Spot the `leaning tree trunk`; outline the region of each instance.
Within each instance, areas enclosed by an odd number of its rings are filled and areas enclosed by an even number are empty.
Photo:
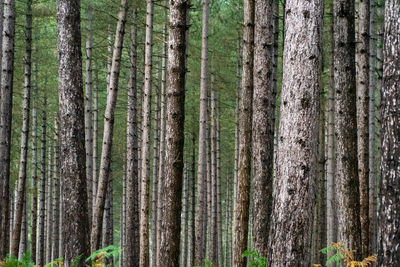
[[[333,31],[334,37],[334,80],[335,102],[335,125],[336,147],[336,190],[338,217],[338,238],[348,250],[356,250],[356,258],[361,255],[360,209],[359,186],[357,163],[357,133],[356,110],[355,58],[354,29],[354,0],[334,0],[334,11],[333,15],[334,27]]]
[[[361,252],[362,258],[368,257],[369,253],[368,249],[369,245],[369,164],[368,160],[369,148],[369,130],[368,132],[369,110],[369,34],[370,0],[363,0],[358,2],[358,26],[356,48],[356,78],[357,96],[356,100],[357,110],[357,151],[360,200],[361,243]]]
[[[309,266],[311,258],[311,238],[313,222],[313,213],[315,186],[317,175],[318,133],[321,84],[322,40],[322,24],[323,0],[302,1],[288,0],[286,4],[285,14],[285,28],[282,89],[280,115],[279,142],[276,159],[277,164],[274,185],[274,200],[270,236],[268,262],[268,266]]]
[[[145,55],[144,85],[142,113],[142,124],[141,147],[141,172],[140,213],[140,266],[149,266],[149,201],[150,179],[150,147],[151,117],[152,74],[153,32],[153,22],[154,0],[146,0],[146,20]]]
[[[31,146],[32,154],[32,164],[31,162],[32,168],[31,178],[32,180],[32,194],[31,225],[31,251],[32,261],[36,264],[37,238],[37,219],[38,189],[37,180],[38,162],[37,155],[38,151],[37,144],[37,134],[38,136],[37,127],[38,127],[37,114],[37,64],[34,64],[32,91],[32,97],[33,101],[32,110],[32,148]]]
[[[31,65],[32,43],[32,0],[27,0],[26,15],[25,38],[26,44],[24,62],[25,63],[24,70],[24,87],[23,110],[23,121],[21,135],[21,145],[20,160],[18,184],[16,204],[16,213],[15,224],[11,242],[11,249],[10,251],[12,255],[18,256],[19,252],[19,243],[21,235],[22,220],[24,209],[24,204],[26,197],[27,164],[28,148],[29,127],[30,111],[31,78]]]
[[[182,185],[184,134],[185,94],[186,52],[187,12],[189,12],[189,0],[170,0],[170,22],[168,59],[168,72],[169,84],[167,92],[167,107],[168,113],[166,125],[165,182],[165,203],[161,239],[161,250],[159,260],[162,266],[173,267],[179,265],[179,254],[181,201]]]
[[[93,85],[92,72],[92,39],[93,31],[92,27],[93,13],[93,9],[90,3],[88,3],[87,20],[86,28],[87,32],[86,49],[86,60],[85,65],[86,69],[85,86],[85,140],[86,162],[87,191],[88,197],[89,226],[93,225],[92,224],[92,218],[93,194],[92,189],[93,191],[93,134],[92,119],[93,115],[92,106],[92,89]]]
[[[118,88],[118,83],[121,64],[121,57],[123,44],[123,40],[125,31],[126,15],[128,7],[127,4],[127,0],[121,0],[121,5],[119,13],[113,52],[111,71],[107,88],[107,102],[104,117],[103,142],[101,157],[100,170],[98,181],[98,186],[96,200],[96,205],[94,209],[94,214],[92,223],[92,227],[90,239],[91,250],[92,252],[100,248],[101,242],[101,234],[105,201],[107,182],[111,165],[112,143],[114,123],[114,116],[116,104]]]
[[[126,245],[124,248],[124,266],[130,266],[135,267],[139,266],[139,201],[138,196],[139,191],[138,168],[138,139],[137,116],[137,80],[136,80],[137,64],[137,9],[133,6],[132,14],[132,18],[130,34],[131,41],[130,54],[130,72],[128,88],[128,103],[127,126],[127,147],[126,200],[126,220],[125,233]]]
[[[379,228],[379,251],[378,266],[400,266],[400,233],[397,228],[400,224],[400,217],[397,215],[400,208],[400,164],[399,160],[400,154],[400,105],[399,107],[400,93],[399,89],[400,81],[400,23],[398,15],[400,14],[400,1],[388,0],[385,7],[385,25],[383,75],[382,102],[381,110],[382,126],[382,133],[381,140],[382,144],[381,165],[381,192],[380,205]]]
[[[11,135],[12,109],[13,79],[14,51],[15,19],[15,0],[4,0],[3,4],[4,16],[2,38],[2,68],[0,98],[0,183],[0,258],[4,259],[9,250],[9,198],[10,161]]]
[[[44,96],[42,110],[43,108],[42,119],[42,125],[41,148],[41,156],[40,154],[41,161],[41,165],[40,170],[41,174],[40,177],[39,200],[39,205],[38,209],[39,213],[37,236],[38,234],[37,243],[38,248],[37,251],[37,262],[40,266],[44,266],[45,260],[45,213],[46,205],[45,207],[46,185],[46,130],[47,116],[46,112],[47,106],[47,98],[48,97]]]
[[[205,201],[206,189],[207,166],[206,157],[207,149],[206,145],[208,116],[207,111],[207,80],[208,58],[208,32],[209,10],[209,0],[203,0],[202,27],[202,39],[201,62],[200,96],[200,115],[199,138],[198,164],[197,181],[197,203],[196,210],[195,243],[195,252],[194,265],[201,265],[205,256],[205,248],[206,244],[204,242],[203,233],[206,222],[204,219],[206,211],[206,205]]]
[[[254,24],[255,0],[246,0],[244,4],[243,55],[243,62],[242,85],[240,94],[239,113],[239,137],[238,135],[239,145],[238,172],[237,177],[237,196],[235,197],[234,214],[234,266],[246,266],[246,258],[242,257],[242,253],[247,249],[249,212],[250,177],[251,167],[252,119],[253,82],[254,38]]]
[[[276,95],[273,78],[274,66],[274,19],[273,0],[263,1],[255,0],[255,33],[254,56],[254,84],[253,107],[253,145],[253,165],[254,169],[253,186],[253,213],[254,249],[263,257],[267,257],[268,242],[269,224],[272,202],[272,182],[273,168],[275,113],[275,109]]]
[[[78,255],[82,255],[77,262],[78,265],[83,266],[85,260],[88,256],[90,251],[89,238],[89,224],[87,202],[87,191],[85,161],[84,103],[82,72],[81,38],[80,25],[80,0],[57,0],[57,7],[58,40],[59,62],[59,95],[60,143],[61,159],[60,157],[61,180],[63,184],[63,208],[62,213],[63,236],[62,240],[63,246],[64,265],[69,266],[73,260]]]

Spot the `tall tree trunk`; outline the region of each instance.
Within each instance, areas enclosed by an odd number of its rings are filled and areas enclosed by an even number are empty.
[[[140,266],[149,266],[149,200],[150,178],[150,147],[151,117],[151,106],[152,84],[152,77],[153,29],[154,0],[146,0],[146,20],[145,55],[144,87],[144,94],[142,110],[142,119],[141,158],[141,198],[140,203],[141,207],[140,211]]]
[[[69,266],[74,258],[78,255],[82,255],[78,261],[78,265],[84,265],[84,262],[90,251],[89,238],[89,219],[87,203],[87,191],[85,163],[84,107],[82,72],[81,38],[80,25],[80,0],[57,0],[58,43],[59,59],[59,105],[60,127],[60,157],[61,180],[63,184],[63,205],[62,213],[63,237],[62,237],[64,265]]]
[[[38,210],[39,212],[37,236],[38,234],[37,243],[38,248],[37,251],[37,262],[40,266],[44,266],[45,260],[45,218],[46,208],[45,204],[46,188],[46,163],[47,165],[46,158],[46,142],[47,120],[47,116],[46,112],[47,106],[47,98],[45,95],[43,99],[42,114],[41,152],[40,156],[41,160],[41,166],[40,170],[41,174],[40,177],[39,200],[39,205]]]
[[[11,131],[12,115],[13,76],[14,54],[15,17],[15,0],[4,0],[3,4],[4,16],[2,38],[2,72],[1,79],[0,102],[0,187],[0,258],[4,259],[9,250],[9,235],[8,231],[9,227],[9,190],[10,168]]]
[[[184,134],[185,89],[186,58],[186,54],[187,22],[187,12],[189,12],[189,0],[180,0],[174,1],[170,0],[170,22],[168,59],[168,72],[169,84],[167,92],[167,106],[168,114],[166,123],[165,184],[165,203],[161,239],[161,250],[159,260],[164,266],[169,267],[178,266],[179,262],[179,254],[181,201],[182,185]]]
[[[23,205],[23,211],[21,227],[21,232],[19,246],[19,253],[18,258],[21,259],[22,259],[23,255],[27,252],[28,244],[28,223],[27,204],[28,204],[27,199],[27,194],[25,194],[25,197]]]
[[[359,259],[361,244],[359,183],[357,169],[357,133],[356,110],[355,56],[354,31],[354,1],[334,0],[334,11],[333,15],[334,25],[334,79],[335,101],[335,125],[336,147],[336,190],[338,217],[338,238],[348,250],[357,250],[355,257]]]
[[[204,242],[203,233],[206,222],[204,219],[206,211],[206,205],[205,201],[206,197],[207,164],[206,160],[207,146],[207,125],[208,121],[207,106],[207,83],[208,61],[208,32],[209,10],[209,0],[203,0],[202,27],[202,37],[201,60],[201,65],[200,96],[200,115],[199,138],[198,164],[197,179],[197,196],[195,236],[195,252],[194,265],[202,265],[202,262],[205,256],[204,252],[206,244]]]
[[[253,200],[254,248],[261,256],[267,257],[269,225],[272,203],[272,190],[274,129],[275,125],[275,109],[276,95],[273,78],[274,66],[274,19],[273,0],[265,1],[255,0],[255,33],[254,56],[254,84],[253,107],[253,165],[254,169],[253,186]]]
[[[268,266],[309,266],[311,258],[311,240],[315,186],[315,181],[317,177],[318,127],[321,88],[322,36],[322,25],[323,1],[315,0],[308,2],[303,1],[287,0],[285,10],[285,30],[283,68],[283,77],[280,114],[279,141],[277,156],[276,176],[274,182],[274,200],[269,245]]]
[[[114,116],[117,97],[119,76],[121,64],[121,57],[123,44],[123,40],[125,31],[126,15],[128,7],[127,4],[127,0],[121,0],[121,5],[118,16],[118,20],[113,51],[111,71],[107,88],[107,102],[104,117],[103,142],[101,157],[100,170],[98,181],[98,186],[96,200],[96,206],[94,209],[94,214],[90,239],[91,250],[92,252],[100,248],[101,240],[101,232],[102,226],[106,192],[107,186],[107,182],[111,165],[112,143],[114,123]]]
[[[385,2],[385,29],[383,55],[383,77],[382,100],[381,112],[382,124],[382,133],[381,140],[382,144],[381,165],[381,192],[380,205],[379,228],[379,241],[378,266],[396,266],[400,265],[400,233],[397,228],[400,223],[400,219],[397,212],[400,210],[400,187],[399,183],[400,173],[400,164],[399,160],[400,154],[400,137],[398,133],[400,132],[400,105],[399,107],[400,93],[399,89],[400,81],[399,77],[400,59],[400,22],[398,16],[400,13],[400,4],[398,1],[390,0]]]
[[[54,145],[52,141],[49,146],[48,155],[48,177],[47,181],[46,200],[46,206],[47,204],[46,213],[46,244],[45,251],[46,249],[45,255],[46,253],[45,262],[47,263],[51,262],[51,251],[53,239],[52,238],[52,234],[54,225],[52,224],[53,212],[53,167],[54,169],[53,162],[53,155],[54,157],[53,151]]]
[[[216,118],[216,163],[217,171],[216,169],[217,189],[217,242],[218,266],[221,266],[223,263],[223,255],[222,234],[223,236],[222,229],[222,215],[221,182],[221,149],[220,144],[221,146],[220,133],[220,116],[219,105],[217,105]]]
[[[137,102],[137,82],[136,78],[137,66],[137,11],[136,7],[133,7],[132,12],[130,35],[131,40],[130,55],[130,72],[128,88],[128,103],[127,126],[127,166],[126,197],[127,201],[126,208],[126,222],[125,231],[126,245],[124,249],[124,266],[130,266],[135,267],[139,266],[139,193],[138,164],[138,151]]]
[[[253,84],[254,46],[254,27],[255,5],[254,0],[245,0],[244,5],[243,54],[243,64],[242,83],[240,95],[239,112],[239,150],[237,182],[237,195],[235,198],[234,223],[234,266],[246,266],[246,258],[242,257],[242,253],[247,249],[248,231],[249,209],[250,177],[251,167],[252,117]]]
[[[93,85],[92,72],[92,42],[93,28],[92,30],[93,10],[91,5],[88,1],[87,21],[86,28],[87,32],[86,47],[86,60],[85,69],[86,73],[85,82],[85,140],[86,162],[87,191],[88,197],[88,204],[89,224],[90,228],[92,224],[92,220],[93,194],[93,152],[93,134],[92,119],[93,115],[92,106],[92,89]]]
[[[92,187],[93,185],[92,192],[92,213],[89,213],[89,216],[93,218],[94,212],[93,213],[94,208],[96,205],[96,200],[98,184],[98,158],[97,154],[98,148],[97,141],[98,143],[98,91],[97,82],[98,84],[97,71],[96,73],[96,81],[94,85],[93,105],[92,110],[93,116],[93,142],[92,161],[93,159],[92,168],[93,166],[92,173]]]
[[[186,265],[192,266],[194,265],[195,253],[195,236],[196,232],[195,223],[196,214],[195,216],[196,208],[196,192],[195,194],[196,188],[195,184],[196,180],[196,171],[195,167],[196,153],[196,136],[194,132],[193,131],[192,144],[192,154],[191,181],[191,185],[189,189],[190,191],[191,189],[191,198],[190,196],[191,202],[190,201],[191,207],[191,213],[190,238],[190,242],[189,240],[190,246],[188,264]]]
[[[369,168],[368,147],[369,133],[368,129],[369,113],[369,92],[369,34],[370,0],[361,0],[358,4],[358,28],[356,44],[356,76],[357,98],[356,104],[357,106],[357,145],[358,167],[358,171],[360,191],[360,211],[361,233],[361,254],[363,258],[368,257],[369,253],[368,249],[369,245]]]
[[[52,235],[52,250],[51,254],[52,260],[62,257],[59,252],[60,229],[63,230],[60,226],[60,196],[61,192],[60,187],[60,165],[59,156],[60,158],[59,151],[59,132],[58,119],[55,119],[55,128],[54,130],[55,134],[54,139],[55,137],[54,146],[54,161],[53,165],[54,171],[53,170],[54,180],[54,200],[53,204],[54,210],[52,221],[53,221],[53,227],[54,227]]]
[[[38,166],[37,151],[38,151],[37,147],[38,133],[37,129],[38,125],[37,116],[37,105],[38,101],[37,92],[37,64],[34,64],[33,78],[32,89],[32,97],[33,101],[32,106],[32,148],[31,146],[32,154],[32,171],[31,175],[32,181],[32,198],[31,221],[31,249],[32,261],[36,264],[37,238],[37,225],[38,191],[37,176]]]
[[[119,256],[119,267],[123,267],[124,265],[124,257],[125,259],[124,252],[124,248],[126,244],[126,233],[125,235],[126,227],[126,198],[126,187],[127,181],[126,168],[126,164],[124,164],[123,167],[123,171],[122,190],[122,194],[121,201],[122,205],[120,211],[120,244],[121,252]]]
[[[159,161],[158,194],[157,217],[157,248],[160,248],[161,242],[161,231],[164,197],[164,176],[165,172],[164,168],[165,160],[165,125],[167,116],[166,109],[166,78],[167,70],[166,72],[167,58],[167,0],[163,0],[164,5],[163,10],[163,27],[162,34],[163,40],[162,49],[161,70],[161,74],[160,111],[160,132]],[[159,264],[158,261],[160,250],[158,249],[154,261]]]
[[[28,0],[26,10],[25,43],[26,41],[24,64],[24,87],[23,110],[23,121],[21,135],[21,143],[20,162],[18,180],[18,184],[16,204],[16,220],[11,242],[11,254],[17,256],[19,253],[19,243],[21,235],[22,220],[24,209],[24,203],[26,199],[27,162],[29,129],[30,109],[31,79],[31,65],[32,43],[32,1]],[[26,204],[25,209],[26,211]]]
[[[188,186],[189,180],[187,166],[187,161],[184,166],[183,183],[183,192],[182,196],[183,200],[182,217],[182,232],[181,251],[181,255],[180,266],[184,266],[183,267],[187,266],[188,248],[188,212],[189,188],[189,184]]]
[[[102,238],[102,242],[101,247],[103,248],[108,246],[113,245],[113,172],[112,168],[110,168],[109,179],[108,177],[107,187],[106,198],[103,221]],[[113,266],[113,259],[112,257],[107,259],[105,261],[106,266]]]

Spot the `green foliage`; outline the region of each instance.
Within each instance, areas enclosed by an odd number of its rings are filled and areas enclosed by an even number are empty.
[[[92,262],[92,266],[98,266],[103,264],[103,259],[109,259],[107,258],[118,256],[121,252],[120,248],[117,247],[113,245],[111,245],[104,248],[98,250],[92,253],[86,260],[86,262]]]
[[[243,252],[242,257],[248,257],[246,258],[250,259],[248,267],[265,267],[266,265],[266,257],[264,257],[260,256],[258,252],[254,250],[247,250]]]
[[[336,266],[340,266],[340,260],[344,259],[344,254],[342,253],[343,249],[343,245],[340,243],[332,243],[332,244],[320,250],[322,253],[328,255],[329,252],[333,251],[334,253],[332,256],[327,259],[326,264],[327,265],[331,264],[332,263],[336,263]]]
[[[63,258],[57,258],[57,259],[49,263],[45,264],[45,266],[43,267],[56,267],[63,266]]]
[[[22,259],[20,260],[18,260],[18,258],[12,255],[7,255],[5,262],[2,266],[5,267],[33,267],[34,265],[33,260],[32,262],[31,256],[29,252],[25,252],[27,253],[24,253]]]

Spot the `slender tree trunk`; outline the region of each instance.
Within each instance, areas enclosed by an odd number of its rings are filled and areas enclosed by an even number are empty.
[[[37,244],[38,247],[37,252],[37,262],[40,266],[44,266],[45,260],[45,220],[46,208],[45,204],[46,188],[46,144],[47,119],[46,108],[47,110],[47,98],[45,95],[43,99],[42,114],[42,124],[41,147],[41,156],[40,154],[41,162],[41,166],[40,170],[41,174],[40,178],[39,199],[39,215],[37,235],[38,235]]]
[[[204,201],[206,197],[207,164],[206,160],[207,146],[207,124],[208,120],[207,107],[207,83],[208,61],[208,32],[209,10],[209,0],[203,0],[202,27],[202,38],[201,61],[201,65],[200,96],[200,115],[199,138],[198,164],[197,179],[197,196],[195,236],[195,252],[194,265],[202,265],[205,254],[204,252],[206,244],[204,242],[203,233],[206,222],[204,219],[206,211],[206,204]]]
[[[107,182],[111,165],[112,143],[114,123],[114,116],[117,97],[119,76],[121,64],[121,58],[125,28],[127,8],[127,0],[121,0],[121,6],[119,11],[112,61],[111,71],[107,88],[107,102],[104,117],[103,142],[101,157],[100,170],[98,181],[98,186],[96,200],[96,206],[94,209],[94,214],[90,239],[91,250],[92,252],[99,249],[101,241],[101,233],[105,201]]]
[[[222,234],[223,236],[222,229],[222,215],[221,182],[221,163],[220,130],[220,116],[219,105],[217,106],[216,119],[216,161],[217,169],[216,173],[217,183],[217,234],[218,238],[217,240],[218,246],[217,244],[218,252],[217,250],[218,256],[218,266],[221,266],[223,263],[223,253]]]
[[[167,106],[168,114],[166,123],[165,184],[165,203],[161,239],[161,249],[159,261],[166,267],[178,266],[179,262],[179,246],[182,183],[183,165],[184,129],[185,96],[186,54],[187,22],[187,12],[189,12],[189,4],[188,0],[180,0],[174,1],[170,0],[170,23],[168,59],[168,72],[169,84],[167,92]]]
[[[9,250],[9,235],[8,231],[9,227],[9,202],[10,157],[11,141],[12,105],[13,85],[14,46],[15,24],[15,0],[4,0],[3,4],[4,6],[4,16],[2,38],[2,68],[0,98],[0,183],[0,258],[4,259]]]
[[[196,235],[195,223],[196,213],[195,215],[196,209],[196,192],[195,194],[196,188],[195,184],[196,180],[196,171],[195,167],[196,155],[196,136],[194,132],[193,131],[192,144],[192,154],[191,181],[192,181],[189,190],[191,190],[191,215],[190,236],[190,246],[189,255],[188,266],[192,266],[194,265],[195,253],[195,233]]]
[[[92,193],[92,213],[88,213],[91,218],[94,214],[93,210],[96,205],[96,200],[98,184],[98,158],[97,154],[98,148],[97,141],[98,143],[98,89],[97,85],[98,81],[97,74],[97,70],[96,73],[96,81],[94,84],[93,106],[92,110],[93,114],[93,150],[92,161],[93,159],[92,168],[93,166],[92,175],[92,186],[93,184]]]
[[[338,238],[348,250],[356,250],[356,258],[361,255],[361,240],[359,183],[357,169],[357,133],[356,110],[356,94],[355,71],[354,18],[354,1],[334,0],[334,12],[333,16],[334,24],[334,79],[335,101],[335,125],[336,147],[336,190],[338,217]]]
[[[60,163],[63,198],[63,208],[61,214],[63,214],[61,225],[63,225],[63,237],[62,237],[64,265],[69,266],[74,258],[78,255],[82,255],[78,261],[78,265],[83,265],[90,252],[89,237],[89,218],[87,203],[87,191],[85,163],[84,107],[82,72],[81,38],[80,27],[80,0],[57,0],[58,43],[59,59],[59,105],[60,127],[60,148],[61,154]]]
[[[167,58],[167,2],[168,1],[164,0],[163,17],[163,28],[162,32],[163,40],[162,49],[161,70],[161,74],[160,111],[160,132],[159,161],[158,193],[157,214],[157,248],[160,248],[161,242],[161,232],[164,197],[164,177],[165,171],[164,167],[165,161],[165,125],[167,116],[166,109],[166,78],[167,70],[166,72]],[[159,257],[160,249],[157,250],[154,261],[158,264],[160,264],[158,260]]]
[[[398,89],[400,84],[399,73],[400,62],[399,58],[400,54],[400,22],[397,15],[400,14],[400,3],[397,1],[390,0],[385,2],[385,18],[383,58],[383,77],[382,100],[381,112],[382,124],[382,133],[381,140],[382,144],[381,165],[381,195],[380,202],[379,231],[379,241],[378,266],[396,266],[400,265],[400,233],[397,228],[400,223],[400,219],[397,213],[400,207],[400,188],[399,184],[400,172],[400,165],[399,161],[400,153],[400,137],[398,133],[400,132],[400,107],[398,102],[400,98],[400,92]]]
[[[357,110],[357,145],[358,167],[358,173],[360,184],[360,211],[361,233],[361,254],[363,258],[368,257],[369,253],[368,249],[369,245],[369,178],[368,147],[369,133],[368,129],[369,113],[369,92],[369,34],[370,0],[361,0],[358,4],[358,27],[356,47],[356,64]]]
[[[186,261],[187,263],[188,251],[188,212],[189,188],[189,184],[188,186],[189,180],[187,167],[187,163],[186,162],[184,166],[183,183],[183,192],[182,199],[183,197],[182,220],[182,232],[181,251],[181,255],[180,266],[184,266],[183,267],[187,266]]]
[[[140,211],[140,266],[149,266],[149,200],[150,178],[150,152],[151,112],[152,78],[153,29],[153,24],[154,0],[146,0],[146,29],[145,52],[144,90],[144,94],[142,110],[142,129],[143,129],[141,141],[141,198],[140,203],[141,207]]]
[[[91,5],[88,1],[87,21],[86,28],[87,32],[86,47],[86,64],[85,69],[86,73],[85,84],[85,140],[86,162],[87,191],[88,197],[89,226],[91,227],[92,221],[93,194],[92,189],[93,191],[93,136],[92,119],[93,115],[92,106],[92,89],[93,85],[92,72],[92,42],[93,28],[92,30],[93,10]]]
[[[27,202],[27,194],[25,194],[25,197],[23,205],[23,210],[21,232],[19,246],[19,253],[18,258],[21,259],[22,259],[23,255],[27,252],[28,244],[28,225]]]
[[[239,107],[239,150],[237,182],[237,195],[235,198],[234,223],[234,260],[233,265],[238,267],[246,265],[246,258],[242,257],[242,253],[247,249],[249,210],[250,176],[251,166],[252,118],[253,85],[254,45],[254,20],[255,4],[254,0],[245,0],[244,5],[243,54],[243,69],[242,82]]]
[[[279,143],[277,153],[277,159],[276,174],[274,182],[274,200],[269,245],[268,266],[309,266],[311,258],[311,240],[314,204],[315,182],[317,177],[318,127],[321,88],[322,36],[322,26],[323,0],[314,0],[310,2],[287,0],[285,10],[285,30],[283,68],[283,80],[281,100],[279,135]]]
[[[37,95],[37,64],[34,64],[32,94],[33,103],[32,104],[32,165],[32,171],[31,175],[32,179],[32,198],[31,221],[31,249],[32,261],[36,264],[37,238],[37,219],[38,197],[37,199],[38,194],[37,173],[38,168],[37,151],[37,135],[38,137],[37,128],[38,124],[37,117],[37,104],[38,100]]]
[[[274,52],[274,19],[273,0],[263,1],[255,0],[255,30],[254,65],[254,84],[253,107],[253,165],[254,169],[253,186],[253,199],[254,249],[262,256],[267,257],[269,224],[272,204],[272,190],[274,129],[275,125],[275,112],[276,92],[273,84]]]
[[[45,251],[46,249],[45,255],[46,253],[45,262],[47,263],[51,262],[51,256],[52,246],[53,238],[52,240],[54,224],[52,224],[53,214],[53,168],[54,170],[53,161],[53,153],[54,145],[52,141],[49,146],[48,155],[48,177],[47,181],[46,200],[46,206],[47,204],[46,213],[46,244]]]
[[[21,136],[20,164],[19,168],[17,196],[16,203],[16,212],[15,225],[11,242],[11,254],[18,256],[19,254],[19,243],[21,236],[22,219],[24,211],[24,206],[26,208],[23,203],[26,202],[26,191],[27,169],[28,142],[29,132],[30,106],[31,82],[31,69],[32,35],[32,0],[27,0],[26,15],[25,38],[26,43],[24,63],[25,63],[24,70],[24,88],[23,111],[23,120]]]
[[[127,160],[126,203],[126,222],[125,231],[126,245],[124,249],[124,266],[135,267],[139,266],[139,193],[138,164],[138,148],[137,107],[137,81],[136,79],[137,65],[137,10],[134,6],[132,12],[130,35],[131,40],[130,55],[130,72],[128,88],[128,103],[127,126]]]
[[[107,184],[106,200],[103,218],[102,241],[101,247],[103,248],[113,244],[113,171],[111,167]],[[113,262],[111,261],[110,263],[110,259],[106,259],[106,264],[107,266]]]
[[[58,118],[55,121],[55,127],[54,132],[55,130],[54,152],[53,150],[54,156],[53,170],[54,180],[54,200],[53,204],[54,210],[52,221],[53,221],[53,227],[54,227],[52,235],[52,250],[51,255],[52,260],[62,257],[59,252],[60,229],[63,230],[60,227],[60,193],[61,195],[60,186],[60,167],[59,156],[60,158],[59,151],[59,133]]]
[[[126,198],[126,187],[127,181],[126,164],[124,164],[123,167],[123,171],[122,192],[122,196],[121,200],[122,206],[120,210],[120,244],[121,252],[119,256],[119,267],[123,267],[124,265],[124,257],[125,259],[124,252],[124,248],[126,244],[126,233],[125,235],[126,227]]]

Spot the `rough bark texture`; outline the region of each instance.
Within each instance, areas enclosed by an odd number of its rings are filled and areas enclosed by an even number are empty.
[[[322,55],[322,24],[323,0],[304,1],[288,0],[286,4],[285,15],[285,32],[283,62],[283,77],[281,101],[279,135],[279,142],[276,161],[276,174],[274,182],[274,198],[270,237],[270,247],[267,259],[270,266],[309,266],[311,258],[311,235],[312,231],[315,185],[315,181],[317,177],[317,166],[320,98],[321,84],[320,80]]]
[[[358,171],[360,191],[360,211],[361,233],[361,252],[363,258],[368,257],[369,253],[368,249],[369,245],[369,167],[368,148],[369,133],[368,129],[369,113],[368,111],[369,105],[369,34],[370,0],[360,0],[358,4],[358,26],[356,48],[356,76],[357,98],[356,104],[357,106],[357,145],[358,167]]]
[[[81,38],[80,27],[80,0],[57,0],[58,45],[59,71],[59,105],[60,127],[60,159],[61,179],[63,182],[63,208],[62,212],[63,216],[62,224],[63,226],[63,253],[65,266],[70,266],[72,260],[78,255],[82,255],[79,261],[78,265],[84,265],[84,261],[89,255],[90,250],[89,239],[89,225],[87,201],[87,192],[85,162],[84,107],[84,102],[82,72]]]
[[[255,0],[255,33],[254,56],[254,83],[253,106],[253,123],[252,127],[253,151],[253,191],[252,195],[253,201],[253,214],[254,248],[263,258],[267,256],[269,224],[272,202],[273,151],[275,119],[275,109],[276,95],[275,88],[273,84],[274,40],[274,27],[273,0],[265,1]]]
[[[385,23],[383,75],[382,102],[381,110],[382,126],[382,133],[381,140],[382,144],[381,165],[381,192],[380,205],[379,228],[379,253],[378,266],[400,266],[400,231],[399,233],[400,218],[399,214],[400,208],[400,164],[399,160],[400,154],[400,108],[399,104],[400,98],[400,93],[399,89],[400,81],[400,22],[398,16],[400,13],[400,1],[391,0],[386,1],[385,12]]]
[[[360,256],[361,241],[360,222],[360,212],[359,183],[357,170],[357,133],[356,110],[355,58],[354,25],[354,0],[334,0],[334,12],[333,16],[334,24],[334,78],[335,100],[335,125],[336,147],[336,189],[338,220],[338,238],[344,245],[346,249],[357,250],[356,257]]]
[[[11,139],[12,104],[13,86],[14,45],[15,25],[15,0],[3,0],[4,10],[2,41],[2,64],[0,101],[0,258],[4,259],[9,250],[9,202],[10,157]]]
[[[130,72],[128,88],[128,104],[127,127],[127,164],[126,199],[126,224],[125,231],[126,245],[124,249],[124,266],[130,266],[135,267],[139,266],[139,206],[138,199],[139,195],[138,164],[138,139],[137,116],[137,89],[136,85],[137,57],[136,51],[137,47],[137,8],[133,6],[130,33],[131,42],[130,53]]]
[[[112,141],[114,125],[114,116],[117,97],[119,76],[121,64],[121,58],[125,28],[127,8],[127,0],[121,0],[121,6],[119,12],[112,59],[111,71],[107,88],[107,102],[104,117],[103,142],[101,157],[100,170],[98,182],[98,187],[96,199],[96,206],[94,209],[94,216],[93,218],[90,243],[92,252],[100,248],[101,240],[101,233],[105,201],[107,182],[110,170],[111,164]]]
[[[254,14],[255,4],[254,0],[244,0],[244,7],[243,52],[243,64],[242,83],[240,95],[239,112],[239,133],[238,137],[239,145],[238,171],[237,182],[237,195],[235,198],[234,223],[234,260],[233,265],[238,267],[241,266],[246,266],[246,258],[242,257],[242,253],[247,249],[248,233],[249,209],[250,179],[252,147],[252,111],[253,87],[254,31]]]
[[[152,77],[153,29],[154,0],[146,0],[146,18],[145,57],[144,84],[142,114],[141,156],[141,170],[140,219],[140,266],[149,266],[149,206],[150,176],[150,144],[151,122],[151,108],[152,86]]]
[[[15,224],[11,242],[11,247],[10,251],[12,255],[19,255],[19,243],[21,235],[22,220],[24,208],[24,204],[26,197],[27,164],[28,144],[29,130],[30,108],[31,80],[31,69],[32,35],[32,8],[31,10],[32,0],[27,0],[26,15],[25,38],[26,42],[24,64],[24,87],[23,110],[23,119],[21,135],[21,143],[20,162],[18,180],[18,184],[16,204],[16,213]],[[26,211],[26,204],[25,209]]]
[[[92,108],[92,89],[93,85],[92,72],[92,29],[93,11],[90,3],[88,1],[87,21],[86,28],[87,32],[86,49],[85,47],[86,52],[85,71],[86,71],[85,84],[85,140],[86,162],[87,191],[88,195],[88,202],[89,222],[90,227],[92,223],[93,192],[92,194],[93,186],[93,138],[92,115],[93,117]]]
[[[161,236],[161,250],[159,260],[162,266],[171,267],[179,266],[179,253],[181,201],[182,186],[184,133],[184,120],[186,57],[186,33],[188,25],[186,25],[187,17],[187,12],[189,12],[189,5],[188,0],[170,0],[170,10],[168,56],[168,78],[169,84],[167,92],[167,107],[168,113],[166,127],[165,190],[165,200],[163,228]]]
[[[205,256],[204,252],[206,244],[204,243],[203,232],[206,222],[204,219],[206,211],[206,203],[205,203],[207,168],[206,155],[207,151],[206,147],[207,129],[208,116],[207,111],[207,81],[208,59],[208,31],[209,9],[209,0],[203,0],[202,27],[202,39],[201,62],[200,96],[200,111],[199,142],[198,161],[197,184],[197,198],[196,215],[195,252],[194,265],[201,265]]]

